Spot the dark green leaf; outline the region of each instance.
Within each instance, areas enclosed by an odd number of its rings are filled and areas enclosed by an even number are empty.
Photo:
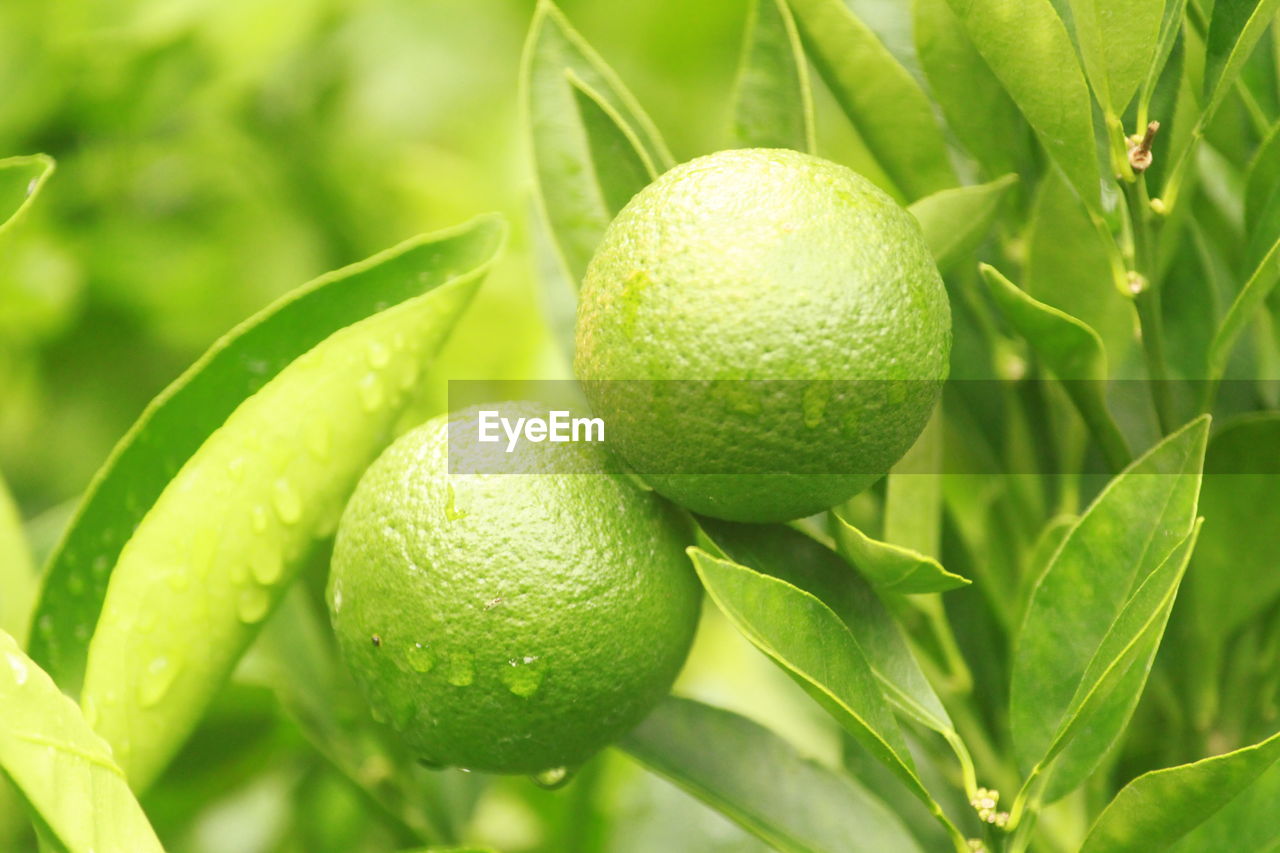
[[[989,235],[1005,196],[1019,178],[1011,174],[985,184],[943,190],[919,200],[909,206],[909,210],[921,224],[926,240],[941,272],[946,273],[967,259]]]
[[[46,673],[25,655],[11,636],[0,630],[0,757],[0,771],[11,780],[45,831],[69,853],[162,853],[162,848],[107,745],[91,729],[73,701],[64,695]]]
[[[1215,334],[1210,345],[1209,354],[1208,377],[1214,380],[1221,378],[1226,368],[1228,360],[1240,336],[1256,315],[1280,278],[1280,235],[1277,235],[1232,303]]]
[[[931,104],[916,82],[860,19],[840,0],[787,0],[794,11],[808,51],[825,82],[881,166],[908,202],[958,184]]]
[[[1089,92],[1068,32],[1049,0],[1022,0],[1016,4],[1000,0],[948,0],[971,41],[1014,101],[1087,207],[1095,213],[1101,212],[1100,181]]]
[[[1262,742],[1233,752],[1192,763],[1146,773],[1125,786],[1095,821],[1081,849],[1081,853],[1158,853],[1167,849],[1214,815],[1280,762],[1280,733]],[[1239,846],[1213,848],[1246,850],[1263,848]]]
[[[1206,46],[1204,78],[1205,115],[1211,117],[1226,97],[1256,45],[1273,21],[1280,6],[1280,0],[1216,0],[1213,6]]]
[[[372,258],[314,280],[287,295],[225,336],[151,403],[99,471],[48,566],[32,627],[31,652],[65,690],[74,691],[81,680],[90,634],[97,623],[113,567],[125,543],[178,472],[235,410],[298,358],[336,332],[391,305],[417,298],[453,281],[470,290],[487,269],[504,238],[505,226],[495,217],[485,217],[440,234],[420,236]]]
[[[754,0],[750,7],[741,61],[736,84],[733,126],[735,144],[742,147],[787,148],[812,152],[814,148],[814,117],[807,63],[791,13],[784,0]]]
[[[26,637],[30,612],[35,600],[37,580],[25,534],[19,516],[4,479],[0,476],[0,629],[21,640]]]
[[[875,853],[920,850],[898,818],[873,795],[851,779],[799,756],[788,743],[764,728],[738,715],[685,699],[669,697],[619,743],[619,747],[781,851],[789,853]]]
[[[836,537],[842,552],[880,592],[900,594],[914,594],[943,592],[967,586],[970,580],[947,571],[937,560],[910,549],[872,539],[835,514],[837,526]]]
[[[1245,193],[1245,225],[1250,234],[1256,234],[1258,224],[1261,220],[1263,212],[1280,187],[1280,120],[1272,125],[1267,136],[1258,148],[1247,171]]]
[[[1209,420],[1201,417],[1161,442],[1109,483],[1073,528],[1035,588],[1015,642],[1011,692],[1010,722],[1018,759],[1024,768],[1032,768],[1044,758],[1063,726],[1079,685],[1132,594],[1188,534],[1195,517]]]

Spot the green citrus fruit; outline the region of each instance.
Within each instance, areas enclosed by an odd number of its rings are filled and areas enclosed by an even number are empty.
[[[607,423],[609,443],[661,494],[697,512],[733,521],[776,521],[806,516],[841,502],[883,475],[912,444],[932,413],[948,370],[951,336],[948,298],[917,221],[887,195],[846,167],[790,150],[747,149],[718,152],[675,167],[634,197],[610,224],[583,280],[577,318],[575,368],[596,413]]]
[[[331,617],[342,653],[375,712],[394,726],[424,763],[504,773],[551,773],[576,766],[636,724],[669,689],[688,652],[699,610],[700,588],[684,551],[687,536],[674,508],[621,473],[606,451],[594,444],[522,444],[504,464],[510,473],[467,473],[468,454],[475,451],[475,408],[430,421],[395,441],[366,472],[348,504],[337,531],[328,595]],[[501,404],[503,415],[533,413],[527,404]]]

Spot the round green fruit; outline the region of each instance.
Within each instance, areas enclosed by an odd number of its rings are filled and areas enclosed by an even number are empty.
[[[669,690],[687,654],[699,613],[700,588],[684,551],[688,534],[675,509],[625,476],[597,444],[522,444],[504,463],[509,473],[463,473],[475,445],[477,407],[430,421],[394,442],[365,473],[345,510],[337,532],[328,595],[331,617],[342,653],[376,714],[393,725],[425,764],[558,778],[635,725]],[[504,416],[537,413],[523,404],[501,404]]]
[[[661,494],[698,513],[731,520],[761,522],[798,518],[834,506],[883,476],[912,444],[930,417],[948,372],[951,336],[948,298],[917,221],[883,192],[846,167],[790,150],[745,149],[719,152],[675,167],[634,197],[610,224],[582,282],[577,320],[575,368],[594,410],[608,425],[610,446]]]

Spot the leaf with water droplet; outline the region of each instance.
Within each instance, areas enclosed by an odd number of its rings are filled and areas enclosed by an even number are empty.
[[[183,465],[147,512],[121,552],[101,604],[101,616],[88,650],[82,697],[97,697],[109,688],[122,687],[125,700],[113,710],[101,705],[98,731],[114,746],[130,740],[133,753],[119,761],[137,788],[144,788],[181,744],[315,545],[317,532],[341,507],[362,472],[390,440],[399,412],[392,404],[363,415],[359,383],[368,375],[367,353],[371,341],[391,341],[396,333],[422,341],[421,356],[407,351],[391,355],[388,369],[430,356],[441,344],[474,293],[502,238],[502,227],[490,219],[437,238],[421,238],[334,277],[351,288],[389,289],[385,278],[403,278],[451,253],[469,257],[476,265],[471,273],[394,305],[334,332],[273,376],[234,410]],[[190,566],[193,534],[207,527],[218,531],[219,545],[198,582],[181,591],[156,581],[158,567]],[[163,701],[142,709],[136,699],[149,662],[166,652],[183,655],[183,677],[174,682]],[[298,438],[317,421],[325,422],[340,453],[319,461]],[[143,613],[156,620],[155,630],[145,635],[131,627]],[[243,457],[244,477],[238,483],[227,473],[230,461]],[[261,523],[252,507],[265,507],[280,523]],[[148,434],[161,446],[168,438],[153,421]],[[48,586],[50,607],[57,600]]]
[[[537,786],[548,790],[554,790],[565,786],[572,780],[575,771],[569,768],[561,766],[544,770],[534,774],[530,778]]]
[[[0,234],[4,233],[15,224],[31,205],[39,191],[55,170],[55,161],[45,154],[0,158]]]

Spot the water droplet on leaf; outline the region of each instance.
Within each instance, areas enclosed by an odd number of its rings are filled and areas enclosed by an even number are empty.
[[[371,341],[368,347],[367,355],[370,366],[376,369],[384,368],[389,362],[391,355],[390,351],[384,344],[379,341]]]
[[[274,484],[272,497],[276,512],[281,521],[287,524],[294,524],[301,518],[302,512],[301,500],[291,484],[284,478],[278,478]]]
[[[245,586],[239,591],[236,604],[238,614],[241,620],[248,624],[253,624],[262,620],[270,607],[270,597],[267,591],[260,587],[254,586]]]
[[[369,373],[362,378],[358,384],[358,391],[363,408],[368,412],[374,412],[384,404],[384,393],[381,381],[376,373]]]
[[[260,505],[255,505],[251,511],[251,521],[254,531],[261,533],[265,532],[267,528],[267,513],[264,507]]]
[[[6,651],[5,656],[16,684],[20,686],[26,683],[29,675],[28,665],[21,655]]]
[[[142,707],[150,707],[159,703],[167,693],[173,683],[177,673],[177,668],[168,656],[160,656],[155,658],[149,663],[144,671],[140,682],[138,698]]]
[[[284,569],[283,560],[278,551],[264,548],[256,551],[250,558],[250,569],[255,580],[265,586],[269,586],[277,582],[283,574]]]
[[[573,777],[575,771],[563,766],[548,769],[537,773],[530,777],[537,786],[549,790],[560,788],[567,784]]]

